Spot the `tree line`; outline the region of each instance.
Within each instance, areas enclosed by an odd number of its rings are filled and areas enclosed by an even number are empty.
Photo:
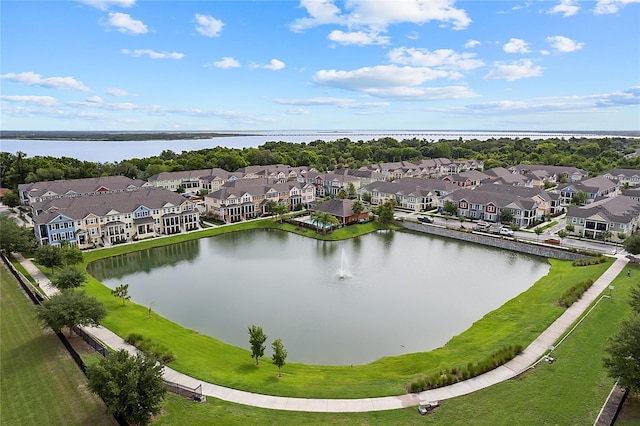
[[[345,167],[358,168],[364,165],[383,162],[408,161],[436,158],[447,158],[452,160],[471,159],[483,161],[486,168],[505,167],[522,163],[572,166],[587,170],[592,176],[614,168],[640,169],[640,157],[625,157],[640,148],[640,140],[624,137],[582,138],[532,140],[528,138],[493,138],[486,140],[444,140],[434,141],[418,138],[399,140],[389,137],[366,141],[353,141],[348,138],[342,138],[331,141],[292,142],[278,141],[269,141],[257,147],[239,148],[217,147],[177,153],[166,149],[156,156],[129,159],[116,162],[91,162],[68,157],[39,156],[29,157],[24,153],[0,152],[0,186],[15,190],[19,184],[43,181],[122,175],[132,178],[146,179],[161,172],[220,168],[231,172],[246,166],[279,164],[313,167],[320,171],[328,171]]]

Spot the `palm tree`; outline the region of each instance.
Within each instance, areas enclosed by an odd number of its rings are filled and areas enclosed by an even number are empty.
[[[321,223],[323,226],[323,234],[326,235],[327,225],[333,230],[333,226],[337,226],[339,223],[338,219],[334,216],[327,212],[318,211],[316,212],[312,212],[311,216],[316,226],[317,232]]]

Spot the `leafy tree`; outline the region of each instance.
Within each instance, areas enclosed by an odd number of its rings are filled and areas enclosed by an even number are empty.
[[[538,240],[539,240],[539,235],[543,233],[543,231],[540,227],[536,227],[535,229],[534,227],[534,231],[536,235]]]
[[[63,256],[63,263],[67,265],[73,265],[78,264],[83,262],[83,255],[82,251],[78,248],[74,246],[68,246],[68,245],[62,248]]]
[[[621,386],[626,388],[633,392],[640,390],[640,338],[640,315],[634,312],[631,316],[622,321],[620,330],[609,341],[609,347],[605,349],[609,356],[604,359],[604,364],[608,371],[609,376],[613,378],[618,378]]]
[[[76,288],[81,286],[87,282],[88,278],[87,274],[82,270],[78,268],[74,267],[66,267],[61,269],[51,283],[60,290],[64,290],[72,288]]]
[[[145,425],[149,423],[152,417],[160,412],[161,404],[164,399],[166,391],[162,377],[163,366],[152,357],[138,354],[131,356],[126,350],[122,349],[103,359],[102,357],[97,363],[92,364],[87,367],[88,384],[90,390],[100,396],[104,401],[107,407],[107,413],[124,416],[129,422],[140,425]]]
[[[311,216],[315,223],[316,227],[316,231],[317,233],[322,225],[323,234],[327,235],[326,234],[328,228],[332,229],[333,227],[338,225],[339,223],[338,219],[334,216],[327,212],[318,211],[316,212],[312,212]]]
[[[250,337],[249,341],[251,346],[252,358],[256,358],[256,365],[259,365],[259,358],[264,355],[265,346],[264,344],[267,339],[267,337],[263,332],[262,328],[254,325],[253,325],[248,328]]]
[[[635,255],[640,254],[640,232],[635,232],[624,240],[623,246],[626,251],[630,253]]]
[[[567,231],[563,230],[561,230],[557,232],[558,236],[558,237],[563,238],[567,237]]]
[[[181,194],[185,193],[186,189],[185,189],[184,185],[180,184],[176,190],[176,193]]]
[[[451,215],[456,215],[457,213],[457,204],[454,202],[450,200],[445,200],[443,207],[443,211],[448,214]]]
[[[585,191],[581,190],[579,190],[573,195],[572,199],[572,203],[573,203],[577,205],[585,205],[587,202],[588,197]]]
[[[359,216],[364,210],[364,206],[360,200],[355,200],[352,205],[352,211],[355,217]]]
[[[277,366],[279,371],[278,377],[282,377],[281,370],[282,366],[285,365],[285,361],[287,356],[287,352],[281,340],[282,339],[277,338],[272,343],[273,354],[272,356],[273,364]]]
[[[0,248],[5,254],[9,254],[12,252],[17,252],[30,251],[34,246],[34,235],[32,230],[20,226],[13,220],[7,216],[0,215]]]
[[[336,197],[340,199],[346,199],[350,196],[344,188],[341,188],[337,194]]]
[[[113,291],[112,289],[111,294],[114,296],[122,299],[123,306],[125,305],[125,301],[131,299],[131,297],[128,292],[128,284],[123,284],[119,286],[117,286]]]
[[[378,221],[383,224],[388,224],[392,222],[394,218],[395,206],[396,205],[395,200],[391,199],[386,201],[378,207]]]
[[[272,214],[273,214],[273,209],[277,204],[276,202],[272,200],[268,200],[265,204],[265,212]]]
[[[511,210],[512,209],[505,208],[501,209],[500,208],[499,218],[501,223],[508,224],[506,223],[511,223],[513,220],[513,214]]]
[[[368,192],[363,192],[361,197],[364,202],[371,203],[372,199],[372,194]]]
[[[19,195],[15,192],[10,190],[6,190],[2,198],[2,203],[11,208],[16,207],[20,205],[20,200]]]
[[[353,199],[354,198],[355,198],[357,193],[355,185],[353,182],[349,182],[348,186],[347,187],[348,197]]]
[[[606,230],[608,231],[604,231],[600,234],[600,238],[605,242],[611,239],[612,235],[611,231]]]
[[[279,216],[280,223],[282,223],[284,218],[284,215],[289,212],[289,209],[287,205],[283,203],[277,203],[276,205],[272,207],[271,211]]]
[[[52,272],[54,267],[62,265],[63,261],[63,257],[62,248],[56,245],[42,245],[37,248],[35,254],[35,258],[38,263],[45,266],[50,267]]]
[[[44,301],[41,305],[37,307],[37,316],[39,320],[47,326],[51,328],[56,332],[60,332],[63,327],[68,327],[71,335],[71,329],[76,326],[96,326],[105,317],[107,313],[103,305],[96,299],[86,295],[85,291],[66,290]]]

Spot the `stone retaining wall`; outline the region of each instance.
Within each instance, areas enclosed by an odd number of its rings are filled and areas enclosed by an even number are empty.
[[[545,246],[540,244],[525,242],[521,242],[514,239],[490,235],[474,232],[469,229],[465,232],[460,230],[446,228],[441,226],[427,225],[411,221],[397,221],[393,223],[410,230],[448,238],[451,238],[478,244],[486,245],[507,250],[520,252],[547,258],[553,258],[563,260],[575,260],[587,258],[588,256],[559,248]]]

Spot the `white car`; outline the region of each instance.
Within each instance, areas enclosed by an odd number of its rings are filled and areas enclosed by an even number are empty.
[[[499,232],[500,235],[505,236],[513,237],[515,232],[508,228],[501,228]]]

